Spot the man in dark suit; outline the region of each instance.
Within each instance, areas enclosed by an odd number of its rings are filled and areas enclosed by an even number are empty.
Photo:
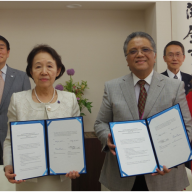
[[[10,99],[13,93],[22,91],[30,89],[31,87],[29,79],[25,72],[20,71],[9,67],[6,63],[7,59],[9,56],[10,50],[10,46],[8,41],[2,36],[0,36],[0,87],[0,163],[2,166],[2,149],[3,143],[7,134],[7,120],[8,122],[7,114],[8,108],[10,101]]]
[[[192,80],[192,76],[186,73],[184,73],[180,71],[180,67],[184,61],[185,59],[185,52],[184,47],[182,43],[177,41],[171,41],[165,46],[164,51],[164,60],[167,64],[167,70],[164,72],[162,74],[171,78],[179,79],[180,80],[184,82],[185,86],[185,94],[187,95],[189,90],[192,89],[192,84],[189,82]],[[190,162],[186,162],[185,165],[187,167],[190,169]]]
[[[185,52],[184,47],[182,43],[177,41],[171,41],[165,46],[164,51],[164,60],[167,64],[167,70],[164,72],[162,74],[171,78],[173,78],[178,79],[183,81],[185,85],[185,93],[187,96],[189,89],[191,89],[192,88],[192,84],[189,82],[192,80],[192,76],[186,73],[184,73],[180,71],[180,67],[184,61],[185,59]]]

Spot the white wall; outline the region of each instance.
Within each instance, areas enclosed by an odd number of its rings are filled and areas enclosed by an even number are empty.
[[[173,1],[172,3],[171,1],[172,7],[172,40],[176,40],[181,42],[184,45],[185,49],[185,53],[186,57],[184,62],[181,68],[182,71],[187,73],[192,74],[192,60],[191,53],[190,55],[187,51],[190,49],[192,49],[192,45],[190,42],[192,39],[190,36],[184,40],[183,39],[188,33],[189,29],[189,25],[192,25],[192,18],[187,19],[186,15],[187,5],[189,2],[185,1]]]
[[[156,29],[156,5],[154,2],[154,4],[148,7],[145,11],[145,32],[151,35],[155,42],[157,42]],[[157,72],[157,62],[154,67],[154,68]]]
[[[73,68],[76,70],[74,78],[75,81],[87,80],[90,89],[85,92],[86,97],[93,102],[92,114],[89,114],[85,109],[85,131],[93,131],[93,126],[101,104],[104,86],[104,82],[127,74],[129,71],[123,52],[123,45],[126,38],[131,32],[138,31],[146,31],[153,37],[157,44],[157,60],[155,68],[158,72],[163,72],[166,68],[166,64],[163,60],[163,51],[164,47],[171,39],[171,13],[170,2],[155,2],[145,10],[135,10],[131,11],[125,10],[0,10],[0,34],[4,36],[10,41],[11,47],[10,57],[7,63],[12,67],[25,71],[26,65],[26,58],[31,49],[37,44],[45,43],[56,49],[61,56],[66,69]],[[69,78],[66,73],[54,84],[63,83]],[[34,83],[31,80],[33,88]]]
[[[161,73],[165,71],[167,68],[167,64],[164,62],[163,57],[163,50],[167,43],[171,41],[171,14],[170,1],[160,1],[156,2],[156,38],[157,52],[157,72]]]
[[[1,10],[0,13],[0,33],[9,40],[11,47],[10,59],[9,57],[8,62],[10,66],[24,71],[26,67],[26,59],[28,54],[35,44],[45,43],[56,49],[61,56],[63,62],[67,69],[74,68],[76,72],[74,78],[75,81],[87,80],[90,89],[86,91],[86,97],[93,102],[92,115],[85,111],[86,115],[84,122],[85,122],[85,131],[93,131],[93,126],[101,104],[104,87],[104,82],[127,74],[129,71],[123,52],[123,45],[126,38],[132,31],[145,31],[144,11],[137,11],[93,10],[21,10]],[[66,74],[54,84],[63,83],[70,78]]]

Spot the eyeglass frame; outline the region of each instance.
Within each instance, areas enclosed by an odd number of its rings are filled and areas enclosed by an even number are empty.
[[[172,55],[164,55],[172,59],[175,57],[178,59],[179,58],[183,55],[185,55],[183,53],[179,52],[175,54],[173,53],[170,54]],[[176,55],[179,54],[179,56]]]
[[[135,56],[140,52],[145,55],[147,54],[143,52],[142,53],[142,49],[139,50],[137,50],[137,52],[131,56]],[[155,54],[156,53],[153,49],[147,48],[143,48],[143,49],[147,49],[151,52],[152,50]],[[126,59],[127,57],[130,53],[130,51],[125,55]]]

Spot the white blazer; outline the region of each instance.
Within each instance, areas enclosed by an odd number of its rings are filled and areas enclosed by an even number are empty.
[[[74,93],[56,90],[58,95],[57,101],[55,103],[47,104],[41,103],[37,103],[32,100],[32,90],[27,90],[29,91],[24,91],[16,93],[13,93],[8,110],[8,127],[7,136],[4,142],[3,159],[4,163],[4,167],[8,165],[12,165],[11,143],[10,140],[10,129],[9,122],[14,121],[39,120],[42,119],[52,119],[57,118],[70,117],[79,116],[80,114],[79,105],[78,105],[76,97]],[[64,175],[60,175],[61,181],[65,180],[66,177]],[[51,108],[49,111],[47,108],[49,105]],[[37,178],[32,180],[37,181]]]

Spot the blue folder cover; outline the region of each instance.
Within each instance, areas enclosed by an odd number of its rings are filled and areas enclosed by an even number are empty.
[[[186,161],[180,163],[180,164],[172,166],[174,167],[184,163],[188,161],[192,160],[192,151],[189,138],[187,133],[181,110],[179,104],[177,104],[165,110],[150,117],[146,119],[140,120],[129,121],[117,122],[109,122],[109,125],[113,141],[114,145],[116,145],[115,137],[114,134],[113,129],[116,124],[136,123],[141,123],[145,125],[148,132],[151,143],[152,149],[153,147],[154,156],[156,161],[156,165],[152,171],[147,173],[137,174],[138,175],[149,174],[154,173],[156,172],[156,168],[158,168],[161,170],[163,170],[163,166],[159,164],[158,156],[156,152],[150,130],[150,124],[152,120],[161,115],[173,109],[175,109],[178,111],[182,125],[190,151],[188,158]],[[117,146],[115,149],[115,151],[120,173],[120,175],[122,178],[132,176],[137,176],[135,175],[129,175],[125,173],[127,171],[122,170],[122,167],[120,161],[118,150]]]
[[[84,166],[83,165],[81,172],[80,170],[79,174],[85,174],[87,173],[86,164],[85,148],[84,139],[84,130],[83,119],[82,115],[77,117],[60,118],[56,119],[40,120],[24,121],[10,122],[10,129],[11,145],[12,155],[13,171],[15,174],[14,163],[13,148],[14,142],[12,139],[12,125],[19,125],[24,124],[22,125],[29,124],[34,124],[34,125],[38,123],[39,125],[39,123],[43,126],[44,138],[43,137],[44,141],[45,157],[46,160],[45,165],[46,163],[46,168],[43,174],[36,177],[38,177],[40,177],[48,175],[64,175],[68,173],[57,173],[50,167],[49,160],[49,148],[48,133],[48,129],[51,122],[56,121],[64,121],[76,119],[81,125],[82,140],[83,142],[82,144],[83,148]],[[32,177],[28,178],[24,178],[25,180],[33,178],[35,178],[35,177]]]

